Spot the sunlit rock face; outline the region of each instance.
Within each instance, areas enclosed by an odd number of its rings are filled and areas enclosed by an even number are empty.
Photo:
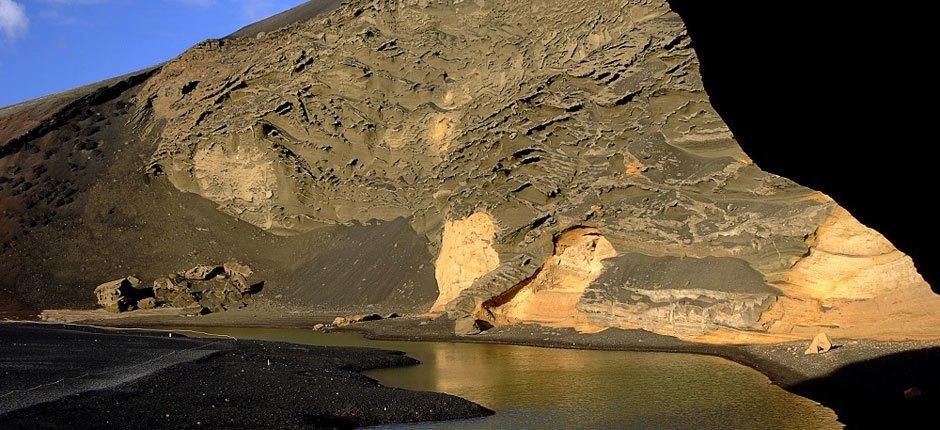
[[[157,144],[145,170],[152,176],[166,176],[177,189],[210,199],[223,212],[273,234],[291,237],[329,225],[377,224],[403,217],[428,241],[439,295],[429,311],[496,324],[542,323],[596,331],[607,327],[638,328],[712,342],[812,337],[823,325],[830,334],[874,337],[940,336],[940,305],[909,260],[879,234],[861,225],[827,196],[760,169],[744,153],[704,92],[697,57],[683,23],[664,0],[403,1],[351,1],[331,12],[266,33],[202,43],[163,66],[140,86],[128,122],[140,138]]]
[[[138,121],[160,143],[151,167],[168,175],[180,189],[204,195],[227,213],[280,234],[294,234],[321,225],[409,217],[414,228],[433,242],[439,296],[431,311],[504,323],[536,322],[584,327],[634,327],[691,337],[724,328],[789,333],[790,308],[802,308],[800,320],[859,301],[926,287],[907,258],[876,233],[864,228],[827,197],[757,168],[742,151],[703,91],[698,62],[682,22],[664,1],[489,2],[354,2],[324,16],[260,36],[202,43],[163,68],[142,90]]]
[[[491,217],[485,213],[480,212],[460,220],[447,221],[442,232],[441,249],[435,264],[435,271],[439,292],[438,298],[430,310],[434,312],[441,312],[447,304],[455,299],[466,289],[482,276],[490,272],[499,265],[499,257],[492,245],[495,238],[495,226]]]
[[[616,256],[616,252],[610,242],[600,234],[597,228],[573,228],[559,235],[555,243],[553,254],[545,262],[532,277],[518,284],[516,288],[487,303],[487,310],[491,316],[503,323],[536,322],[542,324],[569,326],[590,330],[591,326],[575,308],[586,289],[604,273],[604,260]]]

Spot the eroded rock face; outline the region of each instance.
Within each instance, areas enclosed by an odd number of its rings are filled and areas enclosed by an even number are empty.
[[[603,260],[617,256],[616,252],[608,240],[601,235],[597,229],[581,227],[569,230],[561,234],[555,241],[555,250],[533,277],[520,284],[517,290],[507,294],[505,303],[491,302],[487,310],[497,320],[505,323],[534,322],[545,324],[577,326],[585,323],[576,307],[588,287],[598,279],[605,270]]]
[[[255,36],[203,42],[162,67],[135,89],[136,102],[128,108],[128,126],[141,141],[157,143],[146,169],[152,177],[164,175],[177,189],[213,201],[221,211],[275,235],[297,235],[325,225],[378,224],[403,219],[430,244],[428,265],[407,266],[417,272],[434,263],[439,296],[430,309],[461,322],[461,332],[479,331],[479,325],[534,322],[596,330],[607,327],[640,328],[707,342],[755,341],[813,337],[823,327],[836,337],[940,337],[940,302],[917,273],[911,261],[877,233],[861,225],[827,196],[761,170],[750,161],[707,99],[689,34],[665,0],[403,1],[348,2],[329,13]],[[192,279],[168,279],[160,295],[199,302],[181,282],[206,282],[210,275],[199,270]],[[17,173],[0,192],[30,193],[25,174]],[[305,287],[298,281],[284,288],[294,298]],[[25,149],[27,140],[13,140]]]
[[[462,291],[470,287],[480,277],[494,270],[499,264],[499,257],[493,247],[496,232],[494,222],[488,214],[480,212],[459,220],[447,221],[443,230],[439,255],[435,263],[435,273],[438,284],[439,294],[438,299],[431,308],[431,312],[440,312],[450,302],[458,297]]]
[[[788,307],[816,302],[830,310],[848,302],[924,287],[907,259],[876,234],[864,230],[827,197],[754,167],[710,104],[702,86],[697,60],[682,22],[665,1],[619,1],[576,0],[572,2],[353,2],[324,17],[256,37],[203,43],[167,65],[142,88],[141,124],[161,142],[152,162],[183,190],[198,193],[218,203],[221,209],[259,227],[287,235],[323,224],[409,216],[416,230],[427,235],[437,249],[436,274],[440,295],[431,310],[459,319],[644,328],[662,333],[695,336],[723,329],[787,332]]]
[[[894,291],[906,285],[915,285],[924,282],[916,270],[911,259],[899,251],[882,235],[860,223],[845,210],[840,207],[832,211],[807,240],[810,251],[786,272],[781,283],[791,294],[808,296],[828,304],[839,301],[864,300]]]

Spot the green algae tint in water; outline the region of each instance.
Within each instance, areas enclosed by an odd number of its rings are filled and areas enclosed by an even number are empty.
[[[371,341],[352,334],[327,334],[295,329],[201,328],[199,330],[246,339],[268,340],[327,346],[362,346],[403,351],[422,362],[420,366],[366,372],[384,385],[415,390],[444,392],[465,398],[497,411],[496,416],[480,419],[441,423],[425,423],[394,426],[390,428],[452,429],[591,428],[662,429],[815,429],[842,428],[832,411],[771,384],[765,376],[754,370],[721,358],[688,354],[571,350],[502,345],[431,342]]]

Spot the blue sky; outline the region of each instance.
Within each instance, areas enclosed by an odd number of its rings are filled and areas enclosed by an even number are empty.
[[[299,4],[305,0],[0,0],[0,107],[134,71],[172,58],[199,41],[224,36],[243,26]]]

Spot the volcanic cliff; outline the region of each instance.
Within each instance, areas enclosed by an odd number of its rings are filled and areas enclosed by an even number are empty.
[[[821,330],[843,337],[900,339],[940,337],[940,301],[906,255],[823,194],[762,170],[743,152],[705,94],[695,51],[683,23],[664,0],[477,1],[378,0],[312,2],[218,40],[208,40],[156,68],[0,110],[0,272],[0,301],[38,309],[61,306],[93,307],[95,285],[132,274],[148,279],[208,261],[243,260],[266,279],[264,301],[336,312],[376,309],[442,314],[452,319],[494,325],[536,323],[596,332],[608,327],[637,328],[704,342],[754,342],[812,337]]]

